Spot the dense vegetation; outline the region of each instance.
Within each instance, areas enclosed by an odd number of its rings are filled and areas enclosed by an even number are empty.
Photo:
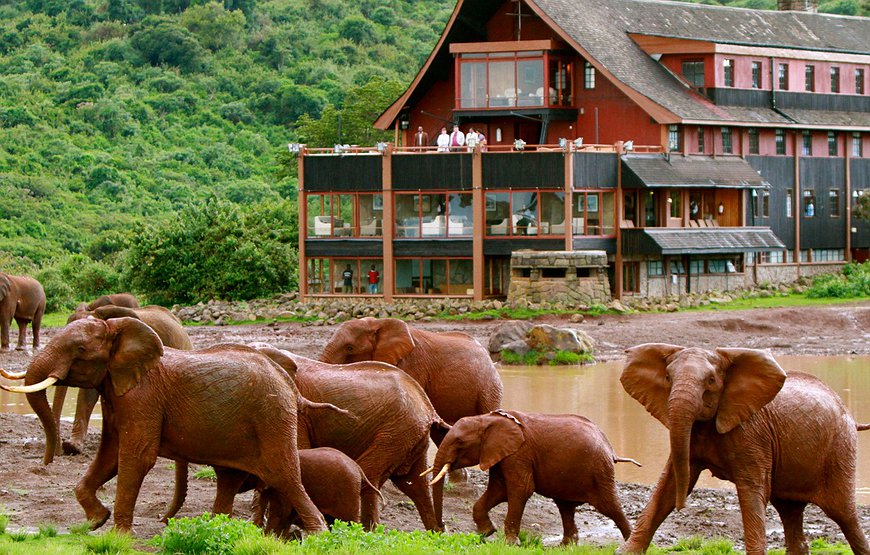
[[[368,125],[410,81],[436,41],[454,5],[454,0],[211,0],[0,0],[0,215],[0,271],[35,275],[47,285],[52,310],[111,290],[134,289],[162,303],[203,300],[209,296],[240,299],[295,288],[296,187],[293,163],[285,145],[295,140],[326,147],[337,142],[373,143],[383,137]],[[822,2],[821,10],[867,15],[867,4],[852,0]],[[772,8],[774,0],[739,0],[732,5]],[[220,226],[206,231],[211,220]]]

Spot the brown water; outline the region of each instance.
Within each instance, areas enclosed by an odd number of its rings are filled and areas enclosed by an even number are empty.
[[[528,412],[573,413],[584,415],[601,427],[612,443],[618,455],[633,458],[643,464],[642,469],[630,464],[617,464],[617,480],[654,485],[667,459],[669,448],[666,429],[622,389],[618,379],[623,365],[619,361],[579,367],[504,367],[500,370],[505,386],[504,407]],[[788,370],[799,370],[816,375],[842,397],[857,422],[870,423],[870,356],[836,357],[783,356],[776,359]],[[858,502],[870,505],[870,430],[859,433],[858,476]],[[33,414],[23,396],[0,390],[0,410],[13,413]],[[732,484],[713,478],[706,470],[699,481],[699,487],[733,488]],[[75,411],[75,389],[67,394],[63,415],[65,419],[71,420]],[[91,420],[101,418],[98,406]]]

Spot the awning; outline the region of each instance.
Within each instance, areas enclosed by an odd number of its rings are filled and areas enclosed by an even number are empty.
[[[765,188],[770,186],[747,161],[738,157],[685,157],[681,155],[666,155],[657,154],[653,155],[622,155],[623,171],[622,183],[625,188],[665,187],[670,188],[684,187],[697,188]]]
[[[645,228],[623,229],[623,254],[640,254],[665,255],[735,253],[784,249],[785,246],[769,227],[735,227],[731,228]]]

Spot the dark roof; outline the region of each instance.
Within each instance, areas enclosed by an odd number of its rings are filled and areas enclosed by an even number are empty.
[[[627,188],[662,187],[755,188],[767,186],[760,175],[746,160],[736,157],[687,157],[676,155],[625,155],[621,157],[623,165],[623,186]]]
[[[782,249],[786,247],[768,227],[721,227],[719,228],[644,228],[622,230],[623,236],[624,254],[651,254],[660,255],[733,253]]]
[[[870,54],[870,18],[732,8],[691,3],[643,0],[527,0],[535,6],[595,61],[615,78],[681,119],[744,123],[745,110],[723,110],[705,98],[693,92],[641,49],[628,34],[638,34],[706,41],[718,43],[848,53]],[[755,110],[755,117],[751,121],[775,123],[777,118],[767,110]]]

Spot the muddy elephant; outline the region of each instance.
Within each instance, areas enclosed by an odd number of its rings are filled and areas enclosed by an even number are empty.
[[[617,457],[603,432],[586,417],[570,414],[545,414],[498,410],[488,414],[462,418],[454,424],[438,448],[432,469],[441,469],[432,482],[438,482],[449,469],[479,465],[481,470],[489,470],[489,481],[486,489],[473,507],[473,518],[479,533],[490,536],[496,530],[488,514],[493,507],[507,500],[508,508],[504,525],[506,542],[516,544],[526,501],[535,493],[553,499],[559,509],[563,526],[563,545],[577,542],[578,536],[574,513],[577,506],[588,503],[616,524],[624,538],[628,539],[631,529],[618,498],[614,469],[615,462],[636,462],[631,459]]]
[[[151,305],[144,307],[130,307],[104,304],[88,311],[83,302],[68,319],[68,323],[90,316],[104,320],[125,317],[137,318],[153,329],[160,339],[164,346],[188,351],[193,348],[190,339],[181,322],[170,310],[158,305]],[[59,448],[57,454],[64,453],[69,455],[81,453],[86,439],[90,417],[99,398],[97,391],[93,389],[79,389],[76,402],[76,409],[71,438],[58,444]],[[59,423],[67,390],[67,387],[56,387],[52,405],[58,431],[60,430]],[[92,304],[106,298],[115,298],[123,302],[139,304],[131,294],[124,293],[104,296],[91,303]]]
[[[334,364],[341,364],[367,360],[376,360],[395,365],[409,374],[423,387],[439,415],[450,424],[465,416],[487,413],[500,407],[503,394],[503,384],[487,350],[471,337],[462,333],[436,333],[417,329],[398,319],[366,317],[341,323],[321,353],[321,360]]]
[[[46,307],[46,297],[43,287],[36,279],[26,276],[15,276],[0,272],[0,350],[5,351],[9,349],[10,331],[11,321],[15,319],[19,330],[16,350],[24,350],[26,346],[26,324],[31,324],[33,337],[32,342],[33,349],[39,349],[41,323]]]
[[[115,293],[101,296],[88,303],[82,303],[80,307],[91,312],[97,308],[108,305],[131,308],[139,308],[140,304],[137,298],[130,293]]]
[[[136,500],[142,481],[159,456],[233,468],[261,477],[268,486],[276,489],[284,507],[297,509],[308,532],[325,530],[325,522],[302,487],[296,443],[298,390],[285,372],[261,352],[239,345],[226,345],[195,351],[183,351],[164,347],[154,331],[136,318],[101,320],[90,318],[68,324],[29,364],[24,387],[2,386],[8,390],[27,394],[27,400],[44,427],[46,442],[46,462],[54,452],[57,435],[56,424],[44,390],[52,384],[98,389],[102,397],[103,425],[99,450],[74,492],[94,530],[106,522],[111,513],[96,496],[100,487],[117,475],[114,515],[115,529],[130,532]]]
[[[299,448],[330,447],[340,450],[358,463],[372,484],[380,489],[388,478],[413,501],[427,530],[443,530],[440,511],[436,513],[429,484],[420,474],[427,468],[427,453],[430,437],[439,442],[450,428],[438,415],[422,388],[405,373],[390,365],[374,361],[342,365],[334,365],[300,356],[285,350],[259,345],[258,349],[278,363],[294,378],[301,395],[314,402],[329,403],[349,411],[352,420],[331,410],[302,415],[298,440]],[[366,528],[372,528],[378,521],[378,504],[364,502],[360,518]],[[439,486],[435,491],[439,509],[442,490]]]
[[[855,499],[857,432],[870,426],[857,426],[839,397],[818,379],[805,373],[785,372],[769,353],[753,349],[721,348],[714,351],[663,344],[644,344],[627,350],[627,359],[620,379],[625,390],[670,430],[670,458],[628,541],[619,550],[624,553],[645,551],[658,527],[674,508],[682,509],[702,470],[707,469],[716,477],[735,483],[742,515],[746,553],[760,554],[766,551],[765,508],[770,501],[782,519],[788,553],[809,553],[803,529],[803,510],[809,502],[817,505],[840,526],[854,553],[869,554],[867,539],[858,522]]]

